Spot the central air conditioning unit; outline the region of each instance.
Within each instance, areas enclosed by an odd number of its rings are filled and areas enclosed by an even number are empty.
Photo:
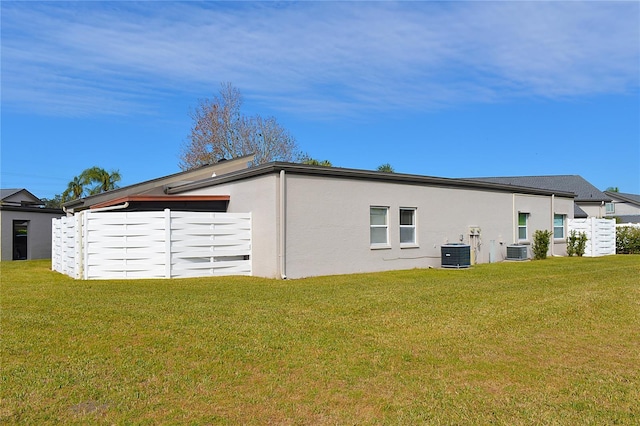
[[[507,248],[506,260],[527,260],[528,256],[527,255],[527,245],[508,245]]]
[[[448,244],[441,246],[441,264],[443,268],[466,268],[470,267],[470,246],[465,244],[458,243],[456,244]]]

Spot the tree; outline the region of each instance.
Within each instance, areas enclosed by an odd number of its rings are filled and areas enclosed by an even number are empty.
[[[321,166],[332,167],[332,163],[328,160],[322,160],[322,161],[312,158],[308,155],[304,155],[301,161],[302,164]]]
[[[377,171],[383,172],[394,173],[395,173],[395,171],[392,166],[388,163],[386,163],[377,167]]]
[[[60,194],[56,194],[53,199],[44,198],[40,199],[43,201],[45,209],[46,208],[57,208],[57,209],[61,208],[62,204],[62,195]]]
[[[230,159],[252,154],[254,155],[253,166],[272,161],[295,161],[301,158],[295,138],[272,117],[264,118],[258,115],[247,117],[241,112],[242,98],[240,91],[229,83],[222,83],[219,94],[211,99],[200,100],[194,110],[190,113],[193,123],[187,142],[182,148],[179,165],[182,171],[213,163],[223,159]]]
[[[80,176],[75,176],[68,184],[66,190],[63,192],[61,197],[63,202],[64,202],[80,198],[83,194],[85,190],[84,187],[84,179]]]
[[[122,179],[119,171],[115,170],[108,172],[104,169],[95,166],[83,171],[81,175],[86,185],[94,185],[88,189],[89,195],[94,195],[100,193],[109,191],[118,188],[117,183]]]
[[[69,183],[66,190],[60,195],[56,195],[54,200],[59,197],[61,204],[84,196],[97,194],[118,188],[117,183],[122,179],[119,171],[115,170],[108,172],[104,169],[94,166],[83,171],[79,176],[75,176]]]
[[[609,187],[604,191],[609,192],[617,192],[615,193],[619,192],[619,188],[617,187]]]

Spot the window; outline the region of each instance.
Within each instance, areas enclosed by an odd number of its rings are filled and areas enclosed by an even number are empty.
[[[613,202],[609,202],[605,204],[605,213],[608,214],[614,214],[615,212],[615,205]]]
[[[564,222],[565,224],[565,215],[559,214],[554,214],[554,228],[553,233],[554,239],[564,239],[565,237]]]
[[[400,208],[399,227],[400,225],[400,245],[416,245],[416,208]]]
[[[528,238],[528,218],[529,214],[527,213],[518,213],[518,240],[527,240]]]
[[[370,242],[371,246],[388,246],[388,207],[370,207]]]

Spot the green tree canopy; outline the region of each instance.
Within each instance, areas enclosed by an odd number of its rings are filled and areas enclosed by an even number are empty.
[[[95,166],[86,169],[79,175],[74,177],[68,184],[64,192],[60,195],[56,195],[54,200],[59,199],[61,204],[73,200],[89,195],[93,195],[97,194],[118,188],[118,183],[121,179],[120,171],[114,170],[109,172],[99,167]]]
[[[303,164],[319,166],[323,166],[332,167],[332,163],[328,160],[322,160],[322,161],[309,157],[311,156],[305,155],[302,159],[301,163]]]
[[[386,163],[379,166],[378,166],[376,170],[382,172],[394,173],[395,171],[393,167],[388,163]]]

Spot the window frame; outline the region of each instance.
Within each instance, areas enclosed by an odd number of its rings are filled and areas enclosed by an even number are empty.
[[[615,203],[613,202],[608,202],[606,203],[605,204],[605,214],[608,215],[615,214]]]
[[[529,218],[530,214],[526,212],[518,212],[517,229],[518,242],[524,242],[529,241],[529,231],[528,233]],[[520,221],[521,215],[524,219],[524,225],[520,225]],[[521,232],[520,232],[523,228],[524,230],[524,238],[521,238]]]
[[[400,207],[398,211],[399,213],[398,223],[399,227],[399,240],[401,248],[418,247],[417,234],[417,207]],[[412,234],[413,238],[412,241],[408,241],[404,242],[402,240],[403,229],[412,229]],[[408,211],[412,213],[411,215],[412,223],[408,225],[406,224],[402,224],[403,215],[403,211]]]
[[[379,249],[390,248],[389,235],[389,206],[371,205],[369,211],[370,209],[370,228],[369,226],[370,234],[370,249]],[[384,215],[385,223],[381,225],[382,224],[373,224],[371,218],[373,217],[372,212],[375,210],[379,210],[384,211]],[[373,229],[385,229],[385,242],[373,242]]]
[[[554,240],[560,240],[564,241],[566,237],[566,219],[567,215],[563,214],[554,213],[553,228],[553,236]],[[561,219],[562,223],[562,225],[560,226],[556,225],[556,220],[557,218]],[[562,235],[561,236],[557,236],[555,231],[559,229],[563,230],[562,231]]]

